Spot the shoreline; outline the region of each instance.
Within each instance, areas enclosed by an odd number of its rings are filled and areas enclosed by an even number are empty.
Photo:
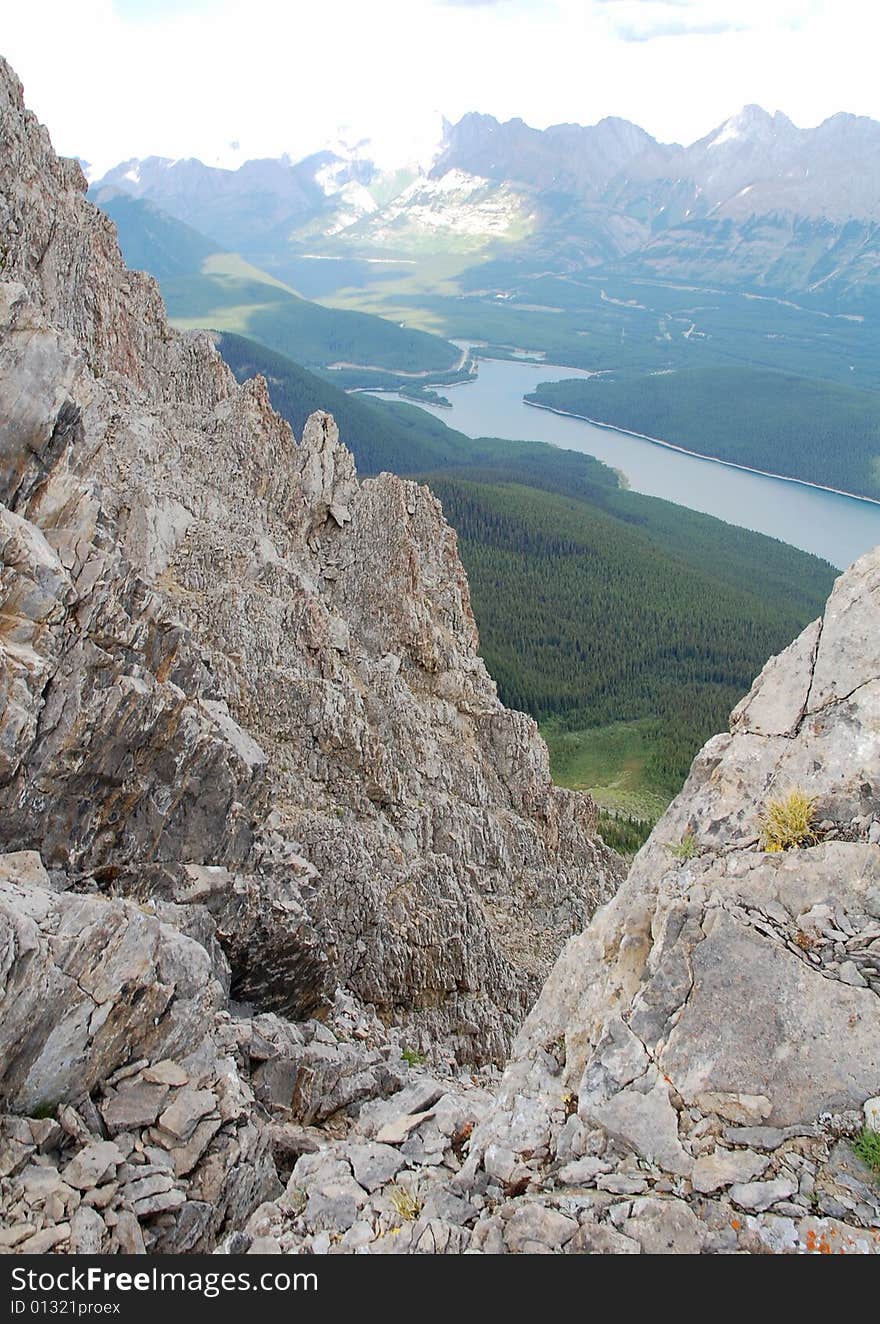
[[[735,469],[826,492],[869,504],[880,506],[880,499],[854,493],[812,481],[763,470],[737,462],[699,452],[669,441],[583,415],[528,399],[524,395],[523,404],[562,416],[584,421],[601,428],[637,438],[682,454]]]

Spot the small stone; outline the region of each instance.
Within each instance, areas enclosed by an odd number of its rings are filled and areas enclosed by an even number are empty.
[[[472,1249],[486,1255],[499,1255],[505,1253],[505,1246],[503,1238],[503,1225],[501,1219],[497,1216],[493,1216],[480,1221],[474,1229],[471,1244]]]
[[[566,1120],[557,1137],[557,1158],[562,1162],[578,1159],[584,1154],[586,1146],[587,1129],[584,1123],[577,1113],[573,1113]]]
[[[785,1138],[785,1133],[781,1128],[765,1127],[725,1127],[723,1131],[723,1138],[730,1144],[747,1146],[752,1148],[771,1151],[778,1148]]]
[[[621,1172],[617,1173],[612,1173],[605,1175],[601,1175],[596,1178],[596,1185],[597,1189],[615,1194],[628,1194],[635,1195],[644,1193],[647,1189],[647,1182],[644,1178]]]
[[[40,1119],[28,1118],[27,1123],[35,1145],[39,1153],[45,1154],[58,1148],[63,1134],[62,1129],[57,1121],[48,1118]]]
[[[186,1200],[184,1193],[176,1188],[146,1196],[132,1204],[132,1210],[139,1219],[143,1219],[159,1213],[179,1208]]]
[[[282,1252],[280,1244],[275,1237],[266,1235],[254,1238],[247,1252],[250,1255],[280,1255]]]
[[[189,1088],[181,1088],[175,1094],[172,1102],[158,1118],[158,1128],[179,1144],[185,1143],[193,1133],[201,1119],[216,1109],[217,1099],[214,1093],[208,1090],[197,1090]]]
[[[52,885],[39,853],[30,849],[0,854],[0,882],[11,882],[25,886],[32,885],[47,890],[52,890]]]
[[[796,926],[802,932],[816,936],[822,935],[829,929],[833,927],[833,916],[831,907],[826,904],[816,903],[809,910],[798,915],[796,919]]]
[[[118,1069],[109,1076],[107,1080],[107,1085],[114,1088],[123,1082],[141,1073],[142,1069],[148,1065],[146,1058],[141,1058]]]
[[[137,1180],[130,1181],[123,1187],[124,1199],[135,1207],[138,1201],[171,1190],[174,1184],[171,1173],[164,1171],[158,1171]]]
[[[0,1229],[0,1247],[7,1249],[13,1249],[20,1243],[36,1233],[37,1228],[29,1223],[17,1223],[12,1226]]]
[[[124,1254],[137,1255],[147,1254],[142,1231],[137,1218],[134,1213],[125,1209],[118,1211],[114,1228],[114,1238]]]
[[[107,1230],[102,1217],[88,1206],[82,1204],[73,1216],[70,1223],[70,1253],[79,1254],[100,1254],[103,1243]]]
[[[631,1216],[622,1224],[625,1234],[638,1242],[644,1254],[683,1254],[688,1255],[700,1253],[706,1237],[706,1229],[684,1201],[676,1199],[644,1198],[633,1202]]]
[[[95,1138],[76,1109],[69,1105],[62,1105],[58,1111],[58,1119],[63,1132],[79,1143],[87,1144]]]
[[[865,1125],[868,1129],[876,1132],[880,1132],[880,1095],[866,1100],[863,1109],[865,1121]]]
[[[62,1177],[54,1166],[33,1164],[22,1171],[18,1179],[27,1200],[32,1204],[45,1202],[53,1196],[59,1196],[63,1201],[74,1193],[74,1188]]]
[[[352,1164],[355,1178],[361,1187],[370,1192],[392,1180],[406,1161],[395,1148],[383,1143],[347,1144],[343,1152]]]
[[[862,976],[857,965],[852,961],[844,961],[840,966],[838,973],[838,977],[841,982],[854,987],[867,987],[866,981]]]
[[[476,1220],[477,1211],[471,1203],[457,1195],[444,1184],[430,1190],[424,1202],[422,1213],[423,1218],[429,1220],[436,1219],[448,1225],[465,1226]]]
[[[611,1172],[611,1165],[604,1160],[592,1156],[588,1156],[566,1164],[556,1175],[557,1184],[570,1186],[581,1185],[592,1185],[599,1175]]]
[[[357,1219],[359,1211],[367,1201],[367,1195],[352,1177],[341,1174],[337,1179],[326,1182],[321,1188],[310,1192],[305,1212],[306,1219],[314,1227],[339,1232],[347,1231]]]
[[[581,1225],[566,1247],[566,1253],[573,1254],[605,1255],[612,1254],[641,1254],[641,1247],[639,1242],[604,1224],[586,1222]]]
[[[103,1141],[90,1144],[78,1152],[62,1172],[63,1179],[69,1185],[81,1190],[88,1190],[99,1185],[106,1179],[114,1175],[117,1167],[123,1162],[123,1156],[118,1147],[111,1141]]]
[[[70,1224],[59,1224],[54,1226],[45,1228],[24,1241],[20,1242],[16,1248],[18,1253],[29,1255],[47,1254],[58,1245],[68,1240],[70,1233]]]
[[[517,1254],[552,1253],[571,1240],[577,1231],[577,1224],[575,1220],[536,1202],[529,1202],[518,1206],[504,1224],[504,1240],[510,1253]]]
[[[177,1177],[189,1174],[196,1166],[209,1146],[211,1141],[222,1125],[220,1118],[205,1118],[197,1127],[185,1145],[173,1148],[170,1152],[174,1172]]]
[[[142,1074],[144,1081],[159,1085],[165,1085],[171,1087],[180,1087],[189,1083],[189,1075],[180,1064],[170,1059],[165,1059],[145,1068]]]
[[[367,1137],[380,1139],[377,1133],[386,1125],[413,1114],[426,1114],[428,1109],[442,1098],[446,1091],[442,1084],[430,1077],[421,1077],[389,1098],[370,1101],[362,1107],[358,1119],[360,1128]]]
[[[154,1124],[163,1108],[169,1092],[167,1085],[154,1083],[141,1082],[122,1090],[101,1104],[100,1110],[110,1135],[131,1130],[139,1130]]]
[[[405,1115],[383,1125],[376,1134],[376,1141],[381,1144],[390,1145],[402,1144],[412,1132],[418,1128],[425,1121],[433,1117],[433,1113],[428,1112]]]
[[[353,1224],[344,1235],[340,1244],[347,1252],[355,1251],[370,1244],[376,1238],[371,1222],[359,1221]]]
[[[749,1150],[728,1150],[716,1148],[712,1153],[700,1156],[695,1162],[692,1174],[692,1181],[695,1190],[701,1193],[708,1194],[735,1183],[742,1184],[750,1182],[765,1172],[770,1160]]]
[[[167,1150],[156,1145],[146,1144],[143,1148],[143,1155],[149,1165],[155,1167],[173,1169],[174,1163],[170,1153]]]
[[[119,1182],[111,1181],[84,1193],[82,1204],[98,1209],[104,1209],[112,1202],[119,1188]]]
[[[741,1207],[759,1213],[779,1201],[786,1200],[797,1192],[797,1183],[787,1178],[782,1177],[764,1182],[753,1182],[732,1185],[729,1192],[730,1198]]]

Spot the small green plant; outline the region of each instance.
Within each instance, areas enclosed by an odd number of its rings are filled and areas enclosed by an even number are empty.
[[[423,1066],[426,1062],[426,1058],[422,1053],[415,1049],[409,1048],[403,1048],[401,1055],[404,1061],[411,1067]]]
[[[421,1212],[424,1204],[416,1195],[402,1187],[394,1185],[390,1189],[390,1199],[395,1209],[402,1219],[406,1221],[415,1221]]]
[[[866,1127],[860,1133],[853,1144],[853,1148],[856,1154],[874,1173],[876,1177],[880,1180],[880,1133]]]
[[[688,828],[683,834],[679,842],[666,847],[675,859],[685,861],[694,858],[698,852],[698,844],[692,829]]]
[[[31,1117],[38,1120],[54,1120],[57,1114],[59,1104],[46,1102],[36,1106],[30,1113]]]
[[[771,799],[760,819],[760,849],[766,852],[775,853],[815,843],[818,838],[814,827],[816,811],[816,800],[799,789],[792,789],[786,797]]]

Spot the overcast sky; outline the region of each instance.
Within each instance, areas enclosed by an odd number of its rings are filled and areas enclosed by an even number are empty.
[[[539,126],[566,121],[588,124],[610,114],[627,117],[665,141],[692,142],[750,101],[785,111],[799,126],[813,125],[840,109],[880,118],[880,79],[876,73],[880,17],[870,0],[456,0],[42,0],[7,0],[0,29],[0,49],[23,79],[28,104],[49,127],[59,152],[82,156],[102,169],[134,155],[196,156],[218,164],[288,152],[296,158],[331,142],[373,138],[388,163],[425,148],[438,134],[440,114],[454,120],[470,109]]]

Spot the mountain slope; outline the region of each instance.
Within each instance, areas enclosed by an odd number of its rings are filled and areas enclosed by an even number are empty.
[[[162,212],[150,202],[100,190],[102,209],[115,221],[125,260],[158,278],[172,322],[183,329],[209,326],[244,333],[317,368],[340,363],[411,373],[448,371],[460,363],[461,353],[450,343],[421,331],[404,328],[368,314],[328,308],[301,298],[295,291]]]
[[[133,269],[147,271],[161,281],[174,277],[200,275],[208,259],[221,251],[216,243],[185,223],[174,218],[152,202],[119,193],[108,196],[102,204],[102,208],[116,224],[120,242],[127,262]]]
[[[366,394],[350,394],[284,356],[242,336],[225,332],[214,334],[215,343],[240,383],[258,374],[266,378],[273,405],[299,434],[311,413],[320,408],[332,413],[356,460],[359,474],[376,474],[387,468],[399,474],[417,474],[438,464],[454,463],[459,456],[463,461],[471,454],[472,441],[421,410],[409,407],[391,410]]]

